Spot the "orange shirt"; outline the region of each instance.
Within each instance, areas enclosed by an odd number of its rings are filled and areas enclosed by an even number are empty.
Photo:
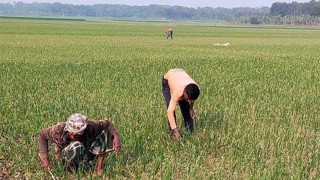
[[[171,129],[173,129],[177,127],[174,117],[174,112],[178,103],[179,100],[182,100],[183,96],[183,93],[186,86],[192,83],[196,84],[194,80],[182,69],[176,68],[178,69],[170,69],[166,74],[165,72],[164,78],[168,80],[168,84],[170,89],[171,97],[171,98],[167,112],[167,114]]]

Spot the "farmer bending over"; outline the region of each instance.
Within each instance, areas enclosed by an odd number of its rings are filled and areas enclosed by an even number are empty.
[[[189,129],[192,134],[193,130],[193,117],[195,116],[195,112],[193,108],[194,103],[200,94],[200,91],[199,87],[191,77],[182,69],[171,69],[166,73],[165,73],[162,79],[162,90],[165,101],[167,106],[167,110],[168,124],[172,134],[175,139],[180,140],[181,138],[179,131],[176,124],[176,118],[175,111],[177,104],[179,104],[184,121],[185,127]]]
[[[168,40],[169,36],[172,40],[173,38],[173,30],[172,29],[168,29],[166,30],[167,38]]]
[[[39,155],[42,165],[46,170],[50,170],[50,161],[48,151],[48,143],[49,141],[53,143],[55,148],[55,156],[57,160],[61,160],[62,163],[68,171],[74,171],[81,166],[85,169],[93,167],[96,162],[95,170],[98,174],[102,174],[102,165],[106,152],[112,151],[119,152],[120,146],[119,136],[115,127],[109,120],[89,121],[85,115],[79,114],[72,114],[66,122],[59,123],[51,127],[42,129],[39,136]]]

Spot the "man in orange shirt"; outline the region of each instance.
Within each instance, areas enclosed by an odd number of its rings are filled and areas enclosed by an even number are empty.
[[[172,40],[173,38],[173,30],[171,29],[166,29],[167,39],[170,37]]]
[[[200,90],[199,87],[191,77],[182,69],[176,68],[178,69],[171,69],[166,73],[164,75],[162,79],[162,89],[164,98],[166,102],[167,110],[168,124],[172,134],[175,139],[180,140],[181,138],[178,128],[177,128],[175,111],[177,104],[179,104],[184,121],[185,127],[189,129],[192,134],[193,130],[193,118],[195,115],[193,108],[194,101],[197,99],[200,94]]]

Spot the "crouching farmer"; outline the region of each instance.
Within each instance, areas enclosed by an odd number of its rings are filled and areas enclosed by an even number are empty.
[[[171,39],[173,39],[173,29],[166,29],[167,40],[170,36]]]
[[[56,160],[61,160],[62,163],[68,171],[74,171],[81,167],[85,169],[89,167],[90,168],[95,166],[95,169],[98,174],[102,174],[102,165],[106,152],[112,151],[119,152],[120,148],[120,143],[119,136],[115,127],[109,120],[89,121],[85,115],[79,114],[74,114],[69,117],[67,121],[59,123],[51,127],[42,129],[39,136],[39,155],[42,165],[46,170],[50,170],[51,166],[48,151],[48,142],[54,143]]]
[[[184,120],[185,127],[192,133],[194,128],[193,118],[195,117],[195,112],[193,108],[195,100],[197,100],[198,96],[200,95],[200,91],[199,87],[193,79],[182,69],[178,68],[172,69],[165,73],[162,79],[162,90],[164,98],[166,103],[167,109],[167,115],[169,128],[174,139],[179,140],[181,139],[180,133],[177,126],[175,110],[177,105],[179,105],[181,110],[182,115]]]

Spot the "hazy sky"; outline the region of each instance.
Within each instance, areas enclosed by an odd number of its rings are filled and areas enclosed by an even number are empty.
[[[156,4],[161,5],[168,5],[172,6],[175,5],[189,7],[214,7],[212,8],[219,7],[231,8],[234,7],[258,7],[265,6],[270,7],[275,2],[290,2],[294,1],[299,2],[310,2],[310,0],[0,0],[0,3],[6,3],[21,2],[28,3],[37,2],[41,3],[45,2],[50,3],[59,2],[65,4],[73,4],[77,5],[82,4],[86,5],[101,4],[115,4],[138,5],[138,6],[145,5]]]

